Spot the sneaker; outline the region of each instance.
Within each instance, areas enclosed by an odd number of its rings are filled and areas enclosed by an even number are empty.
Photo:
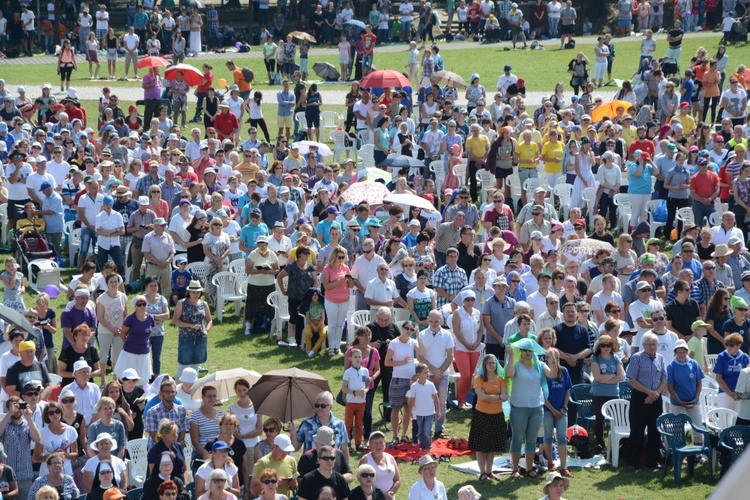
[[[287,344],[288,347],[293,347],[291,348],[298,347],[298,346],[295,339],[290,339],[288,343]]]
[[[246,336],[250,336],[252,333],[252,328],[250,324],[247,324],[245,330],[245,334]]]
[[[310,350],[307,354],[308,358],[313,358],[315,354],[314,351]]]
[[[339,355],[341,354],[341,350],[337,348],[335,348],[334,351],[335,355]]]
[[[335,350],[333,349],[329,349],[328,351],[328,355],[330,356],[334,356],[335,354]]]

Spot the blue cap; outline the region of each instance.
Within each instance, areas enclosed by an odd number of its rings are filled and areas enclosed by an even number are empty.
[[[509,65],[505,65],[504,67],[504,71],[511,71],[512,69],[513,68]]]
[[[709,155],[709,151],[705,149],[704,149],[700,151],[699,154],[700,157],[708,157]]]
[[[0,132],[7,132],[8,130],[8,124],[3,121],[1,122],[0,123]]]
[[[187,258],[184,256],[179,256],[175,258],[175,262],[176,264],[187,263]]]
[[[114,201],[112,197],[110,196],[105,196],[102,201],[103,205],[113,205]]]
[[[40,187],[39,190],[39,192],[43,192],[45,189],[52,188],[52,185],[48,182],[43,182]]]
[[[340,212],[345,214],[347,211],[352,210],[356,208],[355,204],[351,202],[345,202],[341,205],[340,210],[342,211]]]
[[[211,451],[213,452],[221,450],[226,450],[230,449],[230,448],[227,443],[221,440],[217,440],[212,446]]]
[[[571,97],[571,101],[577,101],[579,100],[579,96],[575,95],[574,95],[572,96]]]

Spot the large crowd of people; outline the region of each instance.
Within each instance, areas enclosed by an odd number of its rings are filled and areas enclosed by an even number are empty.
[[[154,67],[142,75],[143,107],[123,101],[107,86],[92,117],[69,84],[78,51],[87,53],[92,78],[98,78],[98,52],[106,49],[109,79],[116,79],[117,48],[125,48],[125,76],[142,53],[174,55],[201,51],[202,14],[181,9],[177,15],[129,2],[128,33],[118,40],[100,4],[95,23],[86,9],[65,3],[65,19],[81,19],[78,43],[64,43],[58,56],[61,95],[45,83],[38,98],[0,86],[0,154],[9,238],[34,230],[79,273],[67,284],[65,307],[55,312],[49,289],[30,298],[26,260],[7,257],[2,275],[4,305],[24,316],[31,328],[6,322],[0,350],[0,401],[6,411],[0,422],[0,494],[21,499],[118,499],[129,486],[127,442],[148,438],[144,498],[283,499],[295,492],[300,499],[448,498],[431,451],[435,439],[447,438],[446,411],[472,411],[467,447],[476,453],[481,482],[501,479],[492,471],[495,456],[510,452],[513,480],[541,477],[546,468],[545,498],[560,499],[573,475],[567,465],[567,429],[580,420],[570,392],[585,383],[596,411],[592,434],[599,452],[607,454],[602,406],[615,398],[630,398],[631,433],[627,448],[627,469],[658,466],[660,441],[654,439],[657,419],[664,413],[685,414],[702,426],[701,393],[714,390],[718,407],[734,411],[737,425],[750,425],[750,252],[746,249],[750,202],[745,66],[732,71],[724,44],[713,55],[701,47],[689,61],[681,55],[683,37],[698,25],[718,23],[716,11],[682,12],[667,33],[667,47],[658,47],[652,33],[663,27],[663,2],[622,3],[618,26],[628,35],[635,17],[643,34],[639,67],[610,106],[596,92],[611,76],[615,51],[612,36],[602,37],[588,55],[578,51],[568,65],[572,94],[561,81],[535,110],[526,99],[526,80],[506,64],[489,96],[479,73],[472,74],[466,89],[431,82],[432,73],[445,68],[439,46],[417,47],[432,36],[436,18],[424,1],[417,10],[405,0],[398,9],[403,18],[419,15],[417,32],[391,26],[388,9],[374,6],[362,33],[338,33],[336,10],[351,11],[350,3],[317,5],[307,18],[319,42],[338,46],[342,78],[353,77],[340,127],[360,158],[330,162],[319,142],[323,99],[315,83],[306,84],[308,43],[284,37],[286,5],[270,20],[267,1],[258,6],[275,33],[262,40],[268,80],[281,79],[274,106],[252,89],[252,75],[229,59],[225,67],[234,84],[223,97],[215,89],[213,68],[205,63],[193,121],[205,126],[186,129],[189,88],[180,74],[167,82]],[[245,378],[235,382],[233,402],[223,411],[215,385],[192,391],[207,356],[226,272],[245,275],[244,335],[275,333],[279,347],[343,363],[340,394],[318,393],[309,417],[295,424],[257,413]],[[447,8],[470,34],[527,43],[517,4],[486,1]],[[358,80],[371,71],[377,45],[397,37],[410,43],[407,66],[414,91],[362,88]],[[566,38],[577,29],[572,5],[538,1],[531,35]],[[419,482],[402,486],[398,462],[386,450],[408,444],[420,449]],[[175,377],[161,369],[166,328],[178,335]],[[214,5],[205,14],[211,49],[222,44]],[[269,296],[288,306],[289,324],[279,331]],[[372,428],[377,393],[391,436]],[[384,192],[402,195],[413,204],[385,203]],[[67,254],[73,232],[81,236],[77,253]],[[361,311],[369,320],[354,328],[352,311]],[[264,115],[275,114],[278,130],[270,131]],[[393,163],[403,155],[411,161],[404,170]],[[309,141],[301,142],[299,112]],[[334,402],[344,406],[342,419],[334,415]],[[297,48],[306,63],[293,68]],[[455,396],[449,396],[450,378],[456,378]],[[470,484],[460,494],[476,498]],[[675,76],[673,64],[688,65]]]

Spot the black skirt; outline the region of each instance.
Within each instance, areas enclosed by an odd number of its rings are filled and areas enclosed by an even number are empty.
[[[507,448],[507,427],[503,413],[493,414],[484,413],[475,409],[471,423],[469,436],[468,449],[476,452],[491,453],[496,453],[505,452]]]

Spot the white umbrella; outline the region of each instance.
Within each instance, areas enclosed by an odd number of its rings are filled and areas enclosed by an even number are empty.
[[[392,193],[385,197],[382,201],[393,203],[399,205],[407,211],[410,206],[416,207],[428,211],[434,211],[435,207],[426,199],[410,193],[398,194]]]
[[[220,370],[197,380],[190,392],[192,396],[199,395],[202,387],[206,385],[210,385],[217,389],[217,395],[220,400],[227,400],[234,395],[234,384],[238,379],[243,378],[249,382],[252,387],[261,377],[260,373],[242,368],[235,368],[227,370]]]
[[[326,144],[314,141],[305,141],[307,140],[296,143],[299,145],[299,152],[302,154],[308,154],[310,146],[318,146],[318,152],[324,157],[333,155],[333,151]]]

